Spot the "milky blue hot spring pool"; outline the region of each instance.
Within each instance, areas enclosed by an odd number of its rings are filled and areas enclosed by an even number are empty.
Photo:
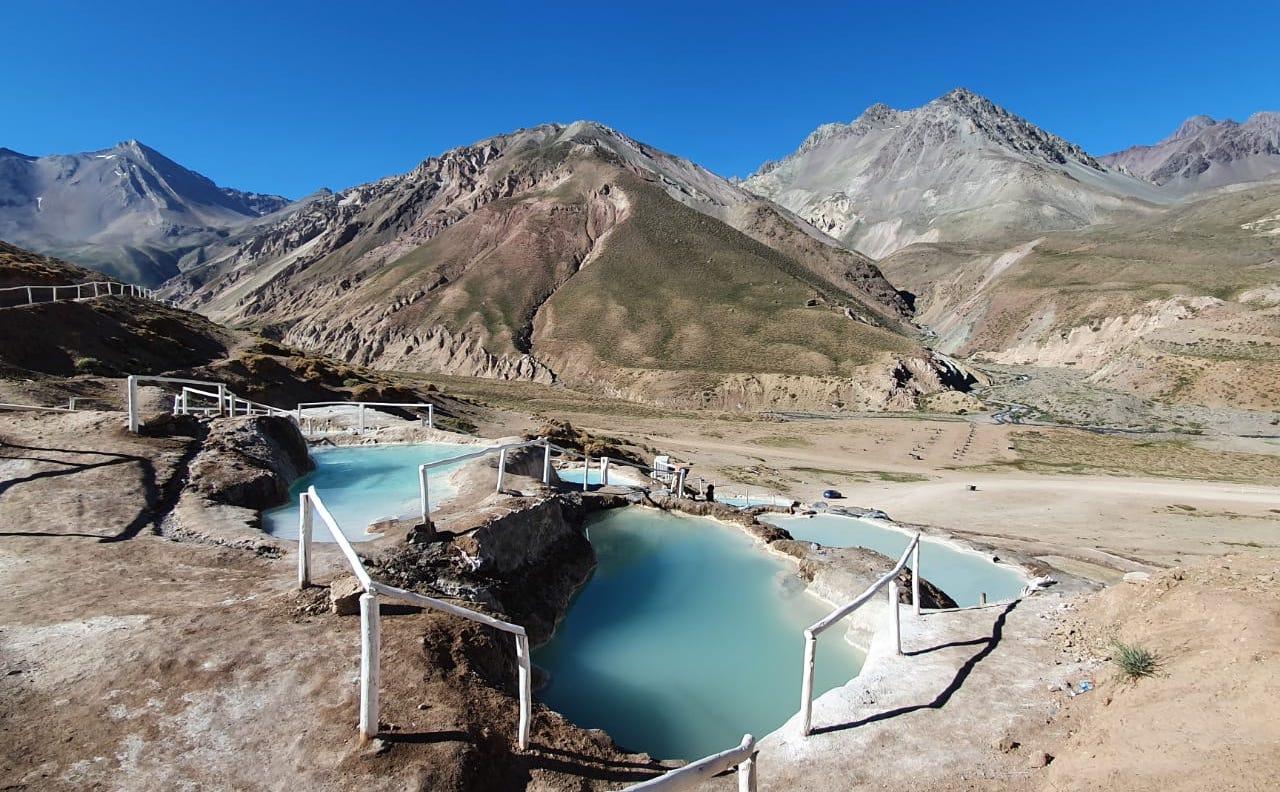
[[[418,465],[474,452],[477,447],[454,444],[415,444],[411,445],[357,446],[311,450],[316,469],[295,482],[290,490],[290,504],[262,512],[263,527],[269,533],[282,539],[296,539],[298,530],[298,494],[313,486],[348,538],[357,541],[374,538],[367,530],[369,524],[382,519],[406,517],[419,513]],[[454,492],[447,479],[457,467],[446,465],[429,471],[429,486],[433,511]],[[314,536],[317,542],[333,541],[317,520]]]
[[[711,520],[638,507],[601,512],[589,518],[588,532],[600,564],[571,606],[551,641],[533,652],[534,662],[551,673],[551,681],[539,697],[581,726],[604,729],[622,746],[664,758],[692,759],[736,745],[747,731],[761,737],[779,726],[798,710],[804,629],[830,611],[832,606],[805,592],[791,565],[765,551],[740,529]],[[820,643],[815,695],[847,682],[860,670],[862,655],[835,633]]]
[[[993,563],[988,556],[972,551],[964,550],[935,539],[922,537],[920,554],[921,576],[941,589],[962,607],[978,605],[983,592],[991,602],[1017,598],[1029,581],[1021,574],[1009,567]],[[873,550],[896,560],[908,546],[911,536],[903,531],[855,518],[837,515],[794,516],[772,514],[760,516],[761,520],[787,530],[795,539],[836,547],[858,546]]]
[[[804,629],[830,611],[831,606],[807,593],[788,562],[767,552],[740,529],[711,520],[631,506],[590,516],[587,530],[600,564],[575,599],[550,642],[534,651],[534,661],[551,675],[538,696],[582,726],[604,728],[623,746],[662,757],[693,759],[737,744],[746,731],[761,737],[781,725],[798,710]],[[475,450],[457,444],[331,448],[312,452],[318,469],[295,483],[292,503],[264,513],[264,524],[275,536],[297,537],[296,494],[313,484],[351,539],[366,539],[369,522],[416,513],[418,505],[417,465]],[[843,684],[858,673],[863,659],[861,653],[835,633],[820,643],[815,694]],[[432,474],[433,506],[449,495],[448,465]],[[848,528],[811,521],[806,527]],[[1002,593],[988,584],[989,596]],[[932,547],[923,556],[928,565]]]

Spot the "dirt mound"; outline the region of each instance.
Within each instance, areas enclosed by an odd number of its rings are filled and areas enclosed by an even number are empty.
[[[7,379],[42,374],[69,376],[80,374],[115,376],[127,374],[156,374],[173,369],[204,364],[225,355],[233,340],[233,334],[199,315],[147,299],[124,296],[114,296],[78,301],[62,301],[0,308],[0,337],[6,340],[0,351],[0,370]],[[0,242],[0,287],[12,285],[65,285],[107,278],[51,257],[43,256]]]
[[[1066,700],[1066,713],[1077,726],[1064,745],[1049,751],[1054,756],[1043,789],[1142,789],[1177,790],[1273,788],[1280,766],[1280,727],[1273,708],[1280,694],[1280,562],[1275,558],[1236,555],[1211,560],[1199,565],[1165,571],[1145,582],[1123,583],[1102,592],[1078,610],[1077,619],[1062,630],[1073,650],[1112,656],[1116,640],[1153,651],[1159,660],[1154,676],[1125,681],[1114,662],[1099,674],[1094,693]]]
[[[102,275],[55,258],[28,251],[0,240],[0,288],[31,285],[67,285],[97,280],[104,281],[110,279]]]

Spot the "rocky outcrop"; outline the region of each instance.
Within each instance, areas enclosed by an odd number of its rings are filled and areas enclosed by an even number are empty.
[[[450,523],[451,534],[436,542],[400,545],[386,550],[373,561],[378,579],[411,588],[463,598],[487,606],[526,628],[534,644],[547,641],[568,606],[570,599],[595,567],[595,554],[582,528],[585,511],[581,497],[576,493],[539,497],[505,497],[458,516]]]
[[[399,326],[387,316],[370,322],[342,320],[336,326],[323,321],[302,323],[290,329],[282,338],[285,342],[304,350],[318,351],[357,364],[379,369],[429,371],[450,375],[479,377],[502,380],[530,381],[551,385],[555,380],[555,372],[529,354],[496,354],[489,352],[477,338],[462,332],[453,332],[443,325],[405,328]]]
[[[257,416],[219,419],[213,422],[201,450],[191,464],[188,486],[191,491],[215,503],[260,510],[278,505],[287,498],[290,484],[297,478],[314,467],[307,450],[306,440],[290,418]]]

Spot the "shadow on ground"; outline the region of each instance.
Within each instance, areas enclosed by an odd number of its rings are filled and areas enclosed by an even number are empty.
[[[945,688],[932,701],[892,709],[851,722],[813,728],[813,734],[820,734],[846,730],[877,722],[889,720],[926,709],[941,709],[962,687],[977,665],[993,652],[1002,639],[1004,626],[1008,616],[1020,602],[1015,600],[1002,609],[993,624],[989,636],[966,641],[948,643],[906,654],[916,656],[944,649],[966,646],[980,646],[979,650],[965,661]]]
[[[26,476],[0,481],[0,499],[15,486],[43,479],[74,475],[91,470],[122,464],[138,465],[145,504],[133,519],[114,535],[106,536],[74,532],[63,533],[27,532],[20,531],[0,532],[0,536],[57,537],[95,538],[102,542],[116,542],[134,538],[149,526],[154,534],[159,534],[161,521],[177,504],[189,464],[199,449],[199,443],[188,442],[169,477],[162,482],[158,481],[154,463],[148,458],[135,455],[79,449],[68,449],[20,445],[0,440],[0,459],[28,460],[62,467],[58,469],[39,471]],[[69,457],[91,457],[104,459],[88,462],[71,459],[58,459],[59,455]],[[19,452],[36,452],[47,456],[34,456]]]

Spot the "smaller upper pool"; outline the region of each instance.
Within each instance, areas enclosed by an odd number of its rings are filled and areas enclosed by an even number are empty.
[[[1012,567],[993,562],[989,556],[922,535],[920,555],[921,576],[945,592],[962,608],[980,604],[984,592],[989,602],[1018,598],[1029,581]],[[788,531],[796,539],[833,547],[861,547],[875,551],[895,560],[904,552],[911,540],[911,535],[903,531],[858,518],[827,514],[800,516],[765,514],[760,519]]]
[[[740,508],[749,508],[755,506],[769,505],[787,507],[796,501],[788,496],[765,494],[738,493],[723,495],[716,492],[716,500],[723,503]]]
[[[642,471],[629,466],[611,465],[608,473],[610,486],[624,486],[643,487],[651,484]],[[580,466],[573,467],[557,468],[556,474],[563,483],[583,485],[584,468]],[[597,461],[586,473],[588,486],[594,487],[602,485],[601,472]]]
[[[415,444],[410,445],[356,446],[312,450],[311,455],[316,465],[315,470],[296,481],[290,489],[290,503],[262,512],[263,529],[280,539],[296,539],[298,534],[298,495],[313,485],[347,538],[354,542],[377,538],[367,530],[370,524],[383,519],[409,517],[419,512],[418,465],[447,459],[474,451],[477,447],[454,444]],[[429,472],[429,484],[433,512],[454,492],[448,477],[458,466],[444,465]],[[315,541],[326,542],[332,541],[328,531],[317,525],[314,533]]]

